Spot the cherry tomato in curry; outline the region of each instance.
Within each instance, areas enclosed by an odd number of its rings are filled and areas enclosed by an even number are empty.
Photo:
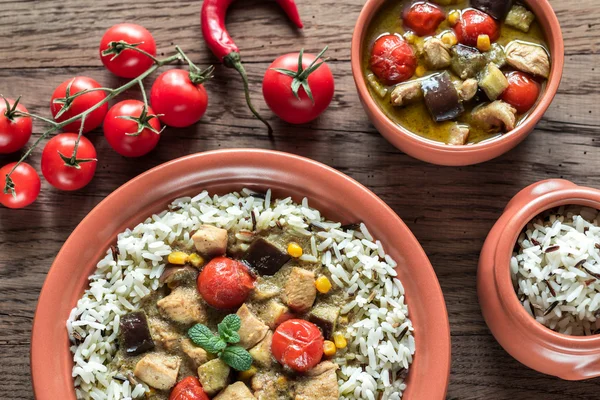
[[[254,279],[250,273],[248,267],[242,262],[225,257],[218,257],[212,259],[204,268],[198,277],[197,284],[199,292],[205,301],[214,308],[221,309],[229,309],[237,307],[243,304],[254,287]]]
[[[393,85],[410,79],[413,75],[417,66],[417,61],[414,53],[410,45],[401,37],[397,35],[388,34],[380,37],[375,42],[371,51],[370,64],[370,68],[380,81],[387,85]]]
[[[411,3],[403,12],[403,20],[406,27],[420,36],[426,36],[434,34],[440,23],[445,20],[445,12],[438,6],[426,1]]]
[[[504,101],[511,105],[521,114],[525,113],[533,107],[539,96],[540,90],[540,86],[532,77],[525,73],[517,71],[514,71],[506,74],[509,85],[500,97]]]
[[[316,325],[307,321],[298,319],[291,319],[278,326],[273,336],[271,349],[274,357],[280,363],[298,372],[305,372],[311,369],[321,361],[323,354],[323,349],[324,339],[322,333]]]
[[[182,380],[174,387],[169,396],[169,400],[210,400],[204,391],[201,384],[197,378],[192,376],[188,376]]]
[[[460,20],[454,28],[458,42],[468,46],[475,47],[477,46],[477,40],[480,35],[488,35],[491,42],[495,42],[500,37],[500,25],[489,15],[476,9],[468,9],[462,13]]]

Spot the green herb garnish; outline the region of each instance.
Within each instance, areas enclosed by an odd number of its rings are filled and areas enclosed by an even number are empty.
[[[213,333],[208,327],[202,324],[197,324],[188,330],[188,336],[196,345],[204,349],[209,353],[217,355],[221,360],[231,367],[238,371],[245,371],[251,368],[252,362],[252,357],[248,351],[240,346],[234,345],[240,342],[240,337],[238,332],[241,327],[241,320],[237,314],[231,314],[226,316],[218,326],[218,336]]]

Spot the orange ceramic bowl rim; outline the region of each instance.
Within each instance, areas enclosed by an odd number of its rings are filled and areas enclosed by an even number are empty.
[[[564,64],[564,42],[559,22],[548,0],[524,0],[534,13],[541,24],[548,43],[552,61],[551,70],[544,93],[533,110],[522,123],[513,130],[496,138],[475,144],[450,146],[443,143],[424,138],[391,121],[376,103],[369,92],[361,67],[362,51],[368,51],[361,47],[370,22],[381,6],[389,0],[367,0],[358,18],[352,38],[351,51],[352,72],[361,102],[367,113],[382,135],[397,148],[416,158],[433,164],[459,166],[469,165],[484,162],[499,156],[516,146],[530,134],[546,112],[558,90],[562,76]]]
[[[87,279],[118,233],[141,222],[153,213],[163,210],[170,201],[183,195],[195,194],[206,188],[212,193],[225,193],[245,187],[260,189],[273,188],[275,198],[288,194],[298,201],[303,195],[327,217],[329,212],[343,222],[365,221],[373,236],[381,239],[388,252],[399,264],[397,271],[406,291],[406,300],[415,329],[416,353],[406,381],[405,400],[444,399],[450,377],[450,329],[443,295],[434,271],[423,249],[405,224],[382,200],[355,180],[325,165],[309,159],[281,152],[252,149],[229,149],[190,155],[161,165],[133,179],[108,196],[86,216],[63,245],[49,271],[39,298],[33,324],[31,346],[31,369],[34,393],[37,400],[76,399],[71,375],[72,361],[66,327],[66,319],[87,285]]]

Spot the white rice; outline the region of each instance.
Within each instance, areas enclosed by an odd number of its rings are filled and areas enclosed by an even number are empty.
[[[252,212],[255,217],[257,230],[267,229],[280,224],[303,236],[310,236],[311,252],[303,254],[302,259],[308,262],[321,262],[330,272],[334,283],[346,291],[348,303],[341,309],[352,321],[345,333],[348,343],[348,352],[344,358],[334,359],[341,367],[339,371],[340,399],[399,400],[405,387],[404,378],[412,361],[415,350],[413,329],[404,300],[404,290],[394,271],[395,263],[385,252],[381,243],[373,239],[364,223],[355,230],[341,230],[341,224],[324,220],[318,210],[309,207],[307,198],[299,205],[292,202],[291,198],[273,200],[269,189],[264,199],[253,197],[250,190],[244,189],[240,192],[219,196],[211,196],[205,191],[192,198],[186,197],[174,200],[169,209],[118,235],[116,248],[118,255],[109,249],[90,278],[90,285],[71,313],[67,323],[74,360],[73,374],[77,397],[81,399],[107,400],[140,398],[149,388],[142,384],[134,385],[114,379],[117,371],[109,370],[110,363],[115,356],[120,317],[138,308],[142,298],[159,287],[159,279],[165,267],[165,258],[175,245],[194,248],[189,233],[203,224],[210,224],[237,232],[253,229]],[[322,230],[311,231],[311,225],[316,223]]]
[[[598,222],[598,210],[576,206],[569,206],[559,208],[543,214],[529,223],[518,240],[519,251],[512,256],[510,268],[513,280],[517,293],[527,312],[539,322],[558,332],[571,335],[592,335],[600,332],[600,228]]]

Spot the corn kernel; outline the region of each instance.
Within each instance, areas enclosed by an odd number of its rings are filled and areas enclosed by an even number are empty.
[[[324,294],[328,293],[331,289],[332,285],[329,279],[325,276],[320,276],[315,282],[316,289],[321,293]]]
[[[409,31],[404,34],[404,39],[410,44],[415,44],[415,43],[417,39],[417,35],[410,31]]]
[[[490,50],[491,48],[491,42],[489,36],[486,34],[482,34],[484,35],[479,35],[477,39],[477,49],[481,51],[482,52],[486,52]]]
[[[449,12],[447,20],[451,26],[455,26],[459,21],[461,16],[460,12],[456,10]]]
[[[341,349],[346,348],[347,344],[347,343],[346,339],[342,333],[338,332],[337,332],[333,334],[333,337],[335,345],[338,349]]]
[[[199,255],[195,253],[191,253],[188,258],[188,262],[193,266],[197,268],[201,267],[204,264],[205,260]]]
[[[288,246],[287,251],[289,255],[295,258],[300,258],[298,257],[302,256],[303,252],[302,248],[296,243],[290,243]]]
[[[251,379],[257,373],[257,369],[255,366],[251,366],[248,370],[239,372],[238,376],[240,380],[245,381],[247,381]]]
[[[447,32],[442,35],[441,39],[444,44],[448,47],[452,47],[458,43],[456,35],[452,32]]]
[[[185,253],[180,251],[174,251],[168,255],[168,262],[171,264],[179,265],[183,265],[187,262],[188,258],[188,254]]]
[[[424,76],[427,71],[425,67],[421,65],[420,65],[416,68],[415,73],[417,77],[420,77]]]
[[[323,347],[323,351],[324,355],[330,357],[336,354],[337,349],[335,344],[333,342],[326,340],[325,339]]]

